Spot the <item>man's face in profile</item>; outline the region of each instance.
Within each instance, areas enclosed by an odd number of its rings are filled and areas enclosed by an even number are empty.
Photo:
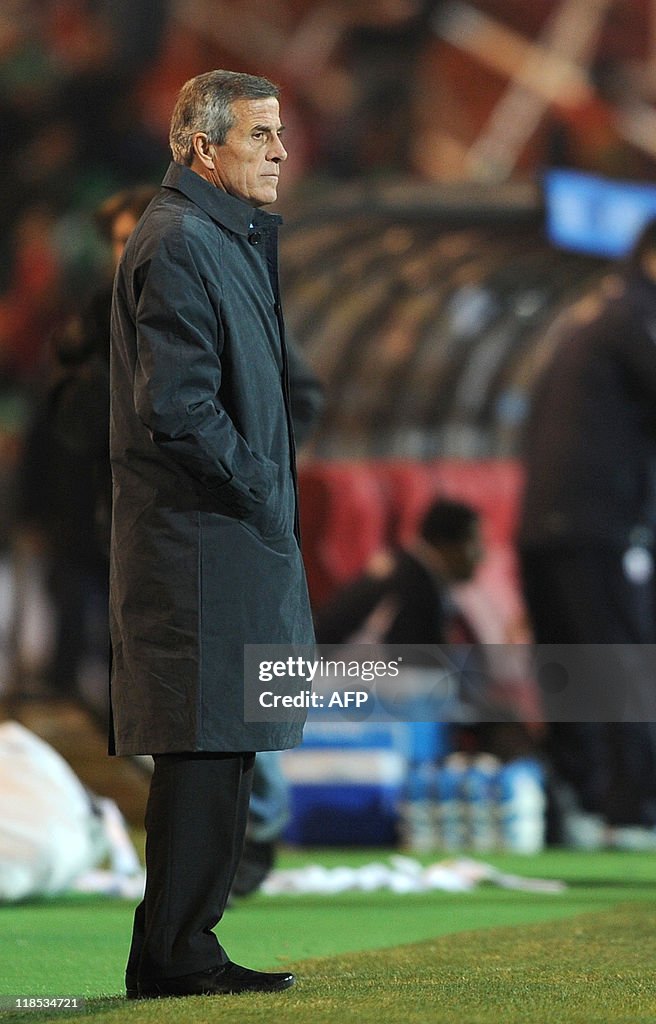
[[[461,541],[440,545],[440,554],[450,582],[457,583],[469,582],[474,576],[483,556],[483,547],[480,527],[477,523],[472,528],[467,537]]]
[[[278,99],[272,97],[260,99],[241,99],[233,102],[232,107],[235,121],[223,145],[211,145],[211,151],[218,187],[255,207],[263,206],[274,202],[276,198],[281,163],[288,158],[281,138],[283,127],[280,120]]]

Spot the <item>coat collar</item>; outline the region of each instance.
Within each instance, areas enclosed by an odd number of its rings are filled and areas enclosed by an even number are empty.
[[[232,232],[247,236],[252,227],[256,225],[261,228],[274,227],[283,221],[279,215],[269,213],[253,207],[241,200],[217,188],[186,166],[173,162],[169,166],[162,183],[164,187],[176,189],[197,205],[214,220]]]

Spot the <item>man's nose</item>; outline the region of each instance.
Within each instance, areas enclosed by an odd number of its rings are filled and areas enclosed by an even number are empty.
[[[276,136],[273,142],[271,150],[268,157],[271,161],[278,162],[286,160],[288,156],[288,154],[279,136]]]

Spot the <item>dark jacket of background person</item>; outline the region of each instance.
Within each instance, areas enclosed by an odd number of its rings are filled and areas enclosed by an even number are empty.
[[[381,576],[365,573],[339,591],[331,601],[318,610],[315,616],[316,640],[325,644],[345,642],[364,627],[370,616],[379,613],[378,623],[371,622],[371,629],[380,629],[379,641],[391,644],[442,644],[448,642],[448,625],[455,612],[445,585],[410,552],[401,550],[396,552],[388,574]]]
[[[217,190],[187,168],[172,164],[164,180],[164,189],[129,241],[117,276],[113,313],[112,403],[110,445],[115,491],[110,595],[113,656],[112,693],[117,753],[266,750],[291,746],[300,741],[301,724],[243,723],[243,644],[248,643],[307,643],[313,640],[311,616],[298,542],[294,458],[285,350],[275,268],[278,219]],[[129,501],[122,484],[129,478]]]
[[[534,395],[525,448],[526,488],[519,540],[523,548],[577,542],[599,542],[627,546],[632,543],[651,544],[656,517],[656,283],[636,270],[627,277],[619,294],[608,297],[592,320],[571,328],[563,338]]]
[[[405,548],[392,553],[382,552],[375,557],[362,575],[339,591],[328,604],[318,610],[315,621],[318,641],[322,643],[338,643],[351,639],[356,631],[374,632],[377,641],[393,644],[443,644],[454,640],[454,627],[458,622],[460,630],[464,624],[451,595],[451,585],[472,580],[482,556],[479,514],[467,504],[439,498],[426,511],[413,541]]]
[[[542,694],[549,724],[548,749],[557,777],[573,787],[578,807],[615,825],[653,826],[656,821],[656,734],[651,724],[656,693],[652,652],[656,636],[654,557],[656,518],[656,279],[651,278],[656,239],[653,225],[647,227],[636,246],[632,266],[608,288],[593,317],[572,322],[558,342],[551,361],[536,389],[526,440],[526,483],[519,537],[524,592],[537,644],[564,645],[563,654],[551,653],[551,659],[577,654],[571,687],[551,689],[547,680]],[[576,816],[564,811],[553,832],[558,841],[579,842]]]
[[[107,551],[94,527],[95,513],[95,490],[90,484],[95,475],[95,459],[91,453],[73,450],[53,432],[53,420],[60,389],[59,385],[38,409],[26,437],[21,468],[21,504],[20,511],[23,527],[37,526],[47,539],[49,552],[56,558],[62,556],[75,564],[107,574]]]
[[[20,472],[22,536],[32,550],[36,540],[47,570],[47,581],[53,615],[53,641],[46,663],[35,679],[30,672],[21,676],[17,686],[46,684],[46,692],[82,701],[99,720],[107,721],[108,688],[100,667],[107,654],[108,504],[97,500],[99,474],[108,475],[108,457],[100,460],[87,442],[83,449],[71,447],[55,428],[60,397],[66,385],[66,377],[60,376],[38,406],[25,440]],[[94,421],[101,418],[97,410],[108,415],[108,393],[99,402],[93,399],[86,404]],[[85,430],[88,438],[95,432],[87,417]],[[102,508],[102,526],[97,518]]]

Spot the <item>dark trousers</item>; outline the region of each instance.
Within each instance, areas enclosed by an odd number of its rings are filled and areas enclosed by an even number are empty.
[[[631,707],[652,707],[656,682],[648,652],[654,649],[640,646],[656,644],[656,617],[654,576],[632,578],[626,570],[625,552],[620,546],[584,544],[549,548],[536,548],[521,552],[521,564],[525,596],[537,644],[599,645],[590,656],[599,659],[596,669],[614,685],[633,694]],[[656,729],[650,721],[639,720],[618,722],[556,721],[549,726],[548,752],[558,775],[573,785],[583,809],[604,815],[612,824],[656,825]]]
[[[656,642],[656,618],[654,577],[631,579],[625,571],[624,550],[620,547],[590,544],[582,545],[543,547],[525,550],[520,553],[524,592],[537,642],[559,644],[652,644]]]
[[[182,754],[156,755],[146,814],[146,885],[144,898],[135,911],[132,941],[126,972],[131,981],[171,978],[210,969],[227,961],[228,957],[212,930],[222,917],[243,847],[255,755],[251,753],[230,754]]]
[[[108,568],[102,562],[95,566],[81,565],[59,556],[51,568],[49,584],[55,608],[55,647],[49,673],[50,681],[54,691],[59,695],[73,697],[78,696],[79,671],[85,656],[91,654],[105,660],[107,653],[108,588],[107,584]],[[106,698],[104,694],[99,694],[100,702],[104,704]]]

